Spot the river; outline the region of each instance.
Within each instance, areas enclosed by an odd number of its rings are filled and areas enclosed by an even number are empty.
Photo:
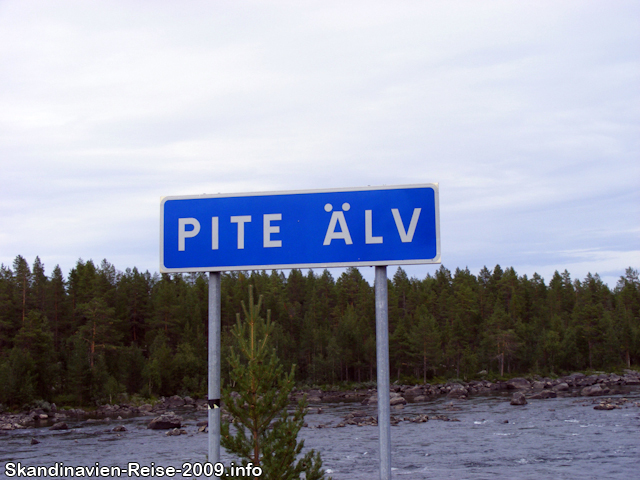
[[[512,406],[506,393],[458,399],[440,398],[420,403],[410,403],[400,410],[392,410],[392,415],[401,422],[392,428],[392,474],[394,478],[421,479],[493,479],[499,476],[515,479],[640,479],[640,388],[636,387],[609,398],[620,406],[611,410],[595,410],[594,406],[603,401],[604,397],[561,397],[531,401],[525,406]],[[164,431],[146,429],[151,417],[104,421],[68,421],[69,429],[56,431],[45,428],[32,428],[0,432],[0,478],[18,478],[10,465],[50,467],[60,462],[67,466],[121,466],[124,475],[130,461],[145,466],[173,466],[180,469],[184,462],[204,462],[207,449],[207,434],[197,432],[197,422],[206,419],[206,412],[175,409],[184,419],[186,435],[167,436]],[[349,425],[335,428],[351,411],[359,410],[373,416],[377,414],[376,406],[363,406],[357,403],[311,404],[311,411],[306,418],[308,426],[300,432],[306,447],[321,452],[325,471],[336,480],[378,479],[378,427]],[[430,421],[414,424],[408,420],[422,414],[429,415]],[[223,451],[221,461],[228,465],[233,459]],[[113,427],[124,424],[126,431],[114,432]],[[453,421],[433,420],[436,415],[447,417]],[[32,445],[33,437],[41,443]]]

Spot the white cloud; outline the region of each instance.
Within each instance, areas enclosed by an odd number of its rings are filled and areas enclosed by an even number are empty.
[[[47,266],[82,258],[105,257],[123,269],[130,265],[156,270],[158,205],[162,195],[440,182],[444,264],[448,267],[494,265],[584,270],[590,265],[612,272],[637,260],[640,173],[638,136],[640,84],[638,6],[633,2],[600,3],[516,2],[288,2],[106,2],[1,2],[0,8],[0,148],[3,188],[0,198],[0,261],[8,265],[17,254],[46,257]],[[578,260],[569,251],[619,252]]]

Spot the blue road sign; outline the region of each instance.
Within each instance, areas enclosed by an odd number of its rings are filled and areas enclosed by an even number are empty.
[[[393,186],[341,189],[166,197],[161,202],[160,247],[160,272],[186,272],[360,266],[405,264],[440,263],[438,184],[418,185]]]

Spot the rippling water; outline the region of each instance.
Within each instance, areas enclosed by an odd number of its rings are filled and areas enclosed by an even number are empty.
[[[446,415],[459,421],[430,420],[425,423],[402,422],[392,428],[392,473],[394,478],[427,479],[493,479],[499,474],[515,479],[640,479],[640,389],[634,389],[623,396],[629,400],[622,408],[608,411],[593,410],[593,405],[603,399],[572,397],[530,401],[526,406],[511,406],[506,395],[479,396],[464,400],[439,399],[423,403],[406,405],[402,410],[392,410],[392,415],[401,418],[419,414]],[[125,469],[128,462],[180,467],[183,462],[203,462],[207,451],[207,434],[197,433],[196,422],[206,419],[206,412],[177,411],[185,420],[188,435],[168,436],[162,431],[147,430],[146,426],[151,417],[99,422],[68,422],[70,430],[54,431],[44,428],[0,432],[0,478],[7,478],[6,463],[19,462],[27,466],[50,466],[59,461],[66,465],[103,466],[118,465]],[[325,469],[334,479],[378,479],[378,427],[347,425],[343,428],[314,428],[319,425],[336,426],[350,411],[364,409],[371,415],[376,416],[376,407],[363,407],[358,404],[321,404],[324,413],[306,415],[308,427],[301,432],[307,446],[321,452]],[[127,431],[119,434],[111,430],[117,425],[126,425]],[[222,461],[228,464],[232,459],[223,450]],[[39,440],[39,444],[31,445],[31,438]],[[616,401],[623,395],[610,397]]]

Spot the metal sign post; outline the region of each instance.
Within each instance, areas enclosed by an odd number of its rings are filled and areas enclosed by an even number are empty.
[[[387,266],[375,266],[375,285],[376,336],[378,416],[380,455],[380,480],[387,480],[391,479],[391,448],[390,425],[390,393],[389,351],[388,342],[389,338],[388,327],[388,303],[387,280]]]
[[[209,362],[208,383],[209,463],[220,462],[220,368],[221,294],[220,271],[246,270],[375,266],[377,368],[378,382],[378,421],[380,433],[380,479],[387,480],[391,478],[389,377],[387,271],[387,265],[429,264],[440,263],[439,202],[439,184],[412,185],[297,191],[167,197],[162,198],[160,212],[160,269],[161,273],[209,272]]]
[[[209,322],[208,343],[208,460],[212,465],[220,461],[220,395],[221,371],[221,272],[209,272],[209,307],[208,318]]]

